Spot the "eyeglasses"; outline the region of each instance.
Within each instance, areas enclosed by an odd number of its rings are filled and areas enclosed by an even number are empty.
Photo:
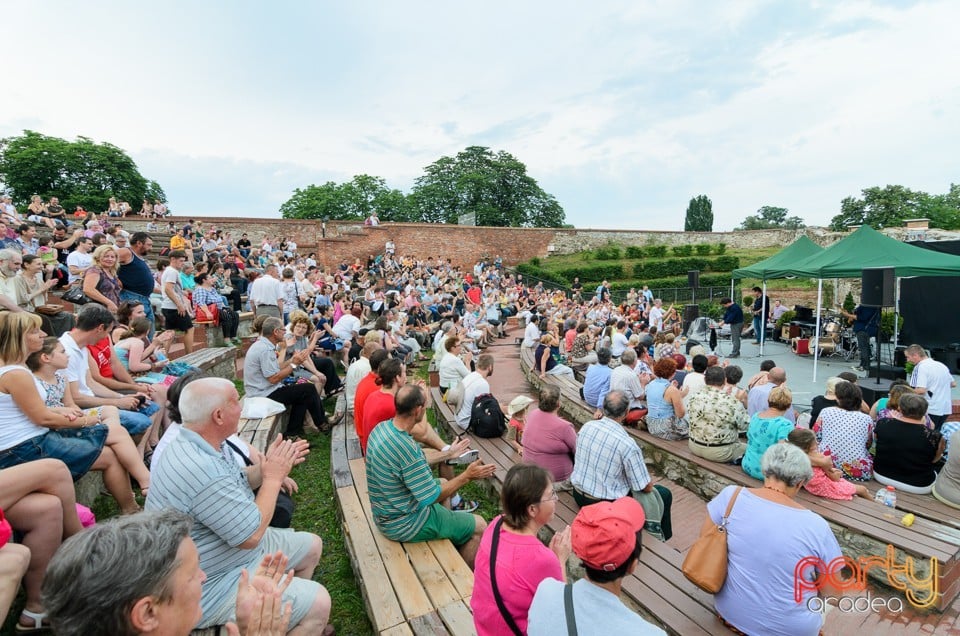
[[[555,491],[549,498],[542,500],[541,499],[538,503],[556,502],[559,498],[559,496]]]

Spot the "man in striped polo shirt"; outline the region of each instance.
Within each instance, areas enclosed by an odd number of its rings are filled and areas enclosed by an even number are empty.
[[[369,496],[376,525],[385,536],[395,541],[418,542],[436,539],[450,539],[471,568],[486,524],[482,517],[470,513],[450,511],[448,500],[462,487],[471,481],[493,476],[495,465],[486,465],[479,459],[468,465],[463,472],[446,481],[435,480],[423,451],[413,436],[415,427],[423,424],[427,401],[426,390],[419,386],[407,384],[400,388],[395,397],[396,416],[376,426],[368,439],[366,463]]]
[[[321,539],[314,534],[281,530],[269,527],[281,485],[300,456],[293,443],[280,438],[270,446],[261,465],[261,485],[255,496],[244,472],[226,447],[225,440],[237,431],[241,409],[238,394],[232,382],[222,378],[201,378],[187,385],[180,397],[179,408],[184,427],[153,467],[151,485],[145,506],[149,511],[170,508],[189,514],[195,521],[190,535],[199,550],[201,568],[206,575],[201,598],[202,617],[196,628],[225,624],[235,619],[238,587],[242,568],[254,573],[265,555],[282,551],[296,575],[283,593],[283,601],[294,603],[289,627],[297,633],[324,635],[331,607],[330,595],[322,586],[311,580],[322,551]]]

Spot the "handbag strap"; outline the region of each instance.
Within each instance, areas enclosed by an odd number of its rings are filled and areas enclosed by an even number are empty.
[[[576,621],[573,600],[573,584],[567,583],[564,590],[564,606],[567,628],[568,636],[577,636],[578,633],[576,625]]]
[[[501,516],[495,525],[493,532],[489,561],[490,565],[490,578],[492,590],[498,608],[507,625],[516,636],[523,636],[523,633],[516,624],[512,616],[506,608],[502,597],[498,588],[496,577],[496,559],[503,517]]]
[[[729,502],[721,522],[718,527],[724,529],[725,529],[729,517],[733,508],[735,501],[743,488],[742,486],[737,487],[734,493]]]

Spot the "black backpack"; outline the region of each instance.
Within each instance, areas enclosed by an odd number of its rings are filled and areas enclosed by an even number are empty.
[[[479,437],[486,438],[493,438],[500,437],[506,430],[506,419],[496,398],[492,394],[488,393],[476,397],[472,406],[471,415],[468,431]]]

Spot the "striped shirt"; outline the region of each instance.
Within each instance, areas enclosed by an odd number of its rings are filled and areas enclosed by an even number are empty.
[[[366,468],[369,496],[376,525],[386,537],[396,541],[407,541],[416,536],[428,518],[430,506],[438,500],[440,493],[439,483],[433,476],[422,450],[410,434],[397,428],[391,419],[375,427],[369,437],[366,456]]]
[[[225,443],[218,451],[195,432],[185,427],[151,468],[151,486],[145,506],[148,511],[172,508],[190,515],[194,521],[191,536],[199,551],[200,565],[207,577],[202,587],[201,605],[204,615],[222,606],[236,591],[236,571],[261,559],[260,548],[242,549],[237,547],[255,533],[262,520],[244,472],[232,457]]]
[[[614,500],[629,495],[631,490],[639,492],[645,488],[650,480],[640,448],[619,423],[605,417],[603,419],[590,421],[583,425],[577,437],[576,460],[570,482],[581,492],[597,499]]]

